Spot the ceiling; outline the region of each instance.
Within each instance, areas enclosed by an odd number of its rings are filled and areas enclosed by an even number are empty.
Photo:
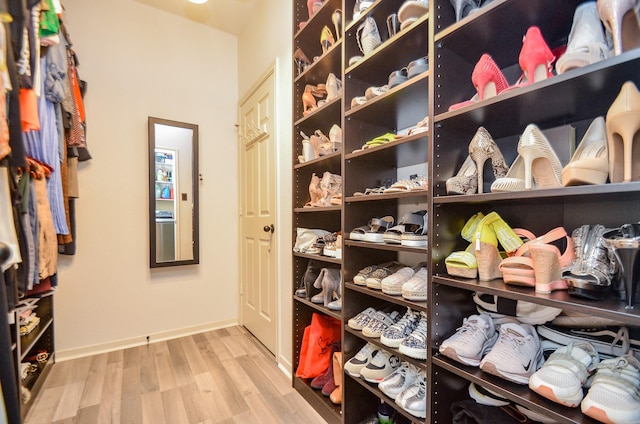
[[[247,17],[251,15],[258,4],[259,0],[210,0],[206,3],[201,5],[191,3],[187,0],[134,0],[138,2],[190,20],[199,23],[209,26],[234,35],[239,35],[248,21]]]

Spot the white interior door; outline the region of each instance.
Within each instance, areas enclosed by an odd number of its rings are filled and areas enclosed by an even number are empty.
[[[239,133],[241,157],[240,171],[242,183],[240,197],[241,229],[241,323],[262,342],[274,354],[276,350],[277,330],[276,239],[273,232],[280,230],[274,227],[276,220],[276,198],[275,115],[275,92],[274,73],[272,69],[259,83],[256,87],[240,104],[240,122]]]

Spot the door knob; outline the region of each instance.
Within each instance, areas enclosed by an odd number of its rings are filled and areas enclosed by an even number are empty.
[[[275,229],[274,225],[272,224],[269,226],[265,226],[263,227],[263,231],[266,232],[274,233]]]

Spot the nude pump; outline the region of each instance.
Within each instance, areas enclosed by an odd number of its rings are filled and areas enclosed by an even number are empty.
[[[597,0],[597,6],[599,15],[607,31],[612,35],[614,47],[614,55],[619,55],[625,51],[640,47],[640,30],[639,23],[635,15],[634,8],[635,3],[634,0]]]
[[[599,117],[593,120],[579,144],[569,163],[565,167],[562,171],[562,183],[564,187],[568,186],[592,184],[605,184],[608,176],[608,149],[604,117]]]
[[[627,81],[623,85],[617,97],[609,109],[606,116],[606,124],[609,154],[609,178],[611,183],[627,182],[640,179],[640,93],[632,81]]]

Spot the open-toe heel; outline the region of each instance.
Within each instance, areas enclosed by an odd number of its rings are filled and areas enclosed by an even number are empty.
[[[619,266],[626,299],[626,304],[625,308],[630,309],[634,308],[635,297],[639,278],[640,264],[640,224],[625,224],[621,227],[617,229],[607,231],[602,235],[607,245],[613,252]]]
[[[640,93],[632,81],[628,81],[623,84],[619,94],[609,109],[606,116],[606,124],[608,139],[609,161],[609,178],[611,183],[627,182],[640,179],[640,160],[635,160],[633,151],[634,147],[640,149],[640,145],[633,146],[640,141],[639,133],[640,127]]]
[[[595,300],[603,300],[611,290],[612,278],[615,272],[614,262],[610,258],[608,249],[602,236],[606,230],[603,225],[584,225],[572,231],[572,239],[576,258],[571,265],[565,268],[562,273],[562,278],[568,282],[569,295]]]
[[[547,139],[540,129],[534,124],[529,124],[520,138],[517,149],[519,154],[523,157],[525,168],[525,189],[530,190],[534,179],[536,183],[537,188],[558,188],[562,186],[561,181],[562,166],[560,161]]]
[[[495,178],[505,177],[508,169],[503,156],[499,148],[487,130],[483,127],[479,127],[476,133],[469,144],[469,155],[476,165],[477,171],[477,193],[483,193],[484,177],[484,163],[490,158],[494,177]]]
[[[535,291],[538,293],[548,294],[555,290],[562,290],[568,288],[567,281],[562,278],[562,269],[570,264],[575,258],[575,254],[573,246],[572,238],[568,236],[564,228],[558,227],[539,239],[533,241],[530,249],[531,258],[533,263],[535,279]],[[559,240],[564,237],[566,240],[565,252],[561,254],[559,249],[554,245],[546,243]],[[544,242],[539,242],[540,239],[548,239]]]

